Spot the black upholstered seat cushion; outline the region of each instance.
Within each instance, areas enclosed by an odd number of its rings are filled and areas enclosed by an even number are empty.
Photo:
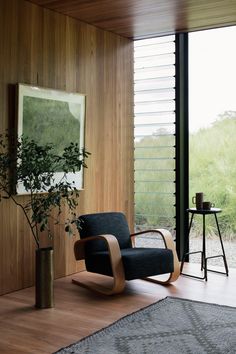
[[[126,218],[124,214],[119,212],[106,212],[104,213],[99,213],[83,215],[78,218],[81,220],[81,228],[79,231],[81,239],[93,236],[104,234],[112,234],[117,238],[120,248],[127,248],[131,247],[130,233]],[[91,241],[86,244],[86,255],[99,251],[107,250],[106,244],[102,239],[97,241]]]
[[[125,279],[128,280],[136,279],[151,276],[173,272],[174,267],[173,264],[173,255],[172,251],[168,249],[156,248],[127,248],[121,250],[122,260],[124,268],[125,274]],[[112,272],[111,268],[109,255],[108,251],[99,251],[86,258],[86,266],[88,271],[102,274],[112,276]]]

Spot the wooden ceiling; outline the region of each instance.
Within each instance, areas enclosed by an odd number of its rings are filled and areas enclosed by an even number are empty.
[[[198,30],[221,27],[236,24],[236,0],[30,0],[31,2],[60,13],[93,25],[102,29],[113,32],[122,36],[133,39],[147,38],[179,32],[193,31]]]

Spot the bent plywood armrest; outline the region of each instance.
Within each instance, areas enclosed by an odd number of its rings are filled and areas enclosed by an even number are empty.
[[[81,260],[85,258],[85,244],[88,242],[92,242],[96,240],[104,240],[108,248],[111,265],[114,280],[113,285],[111,289],[106,288],[101,285],[82,282],[72,278],[72,282],[78,285],[92,290],[103,294],[110,295],[119,293],[123,291],[125,286],[125,278],[120,249],[119,244],[115,236],[108,234],[106,235],[100,235],[88,237],[87,238],[76,241],[74,245],[74,251],[76,260]]]
[[[162,238],[164,242],[165,248],[172,250],[173,256],[174,270],[170,275],[168,279],[163,281],[162,280],[158,280],[150,277],[145,278],[146,280],[157,283],[164,284],[176,281],[178,278],[180,274],[180,264],[176,250],[175,244],[172,237],[171,233],[168,230],[164,229],[151,229],[149,230],[141,231],[130,235],[132,240],[137,236],[139,235],[151,233],[158,233]]]

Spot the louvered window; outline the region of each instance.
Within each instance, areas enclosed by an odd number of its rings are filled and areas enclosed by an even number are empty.
[[[163,227],[168,228],[174,232],[175,228],[175,189],[176,187],[175,178],[175,66],[175,36],[164,37],[135,41],[134,62],[134,88],[135,96],[134,100],[135,104],[134,110],[135,114],[134,123],[135,121],[135,194],[135,226],[136,230],[141,230],[153,227]]]

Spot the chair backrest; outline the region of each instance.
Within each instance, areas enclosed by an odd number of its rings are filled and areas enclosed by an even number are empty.
[[[127,248],[131,247],[130,233],[128,225],[126,218],[124,214],[120,212],[106,212],[102,213],[99,213],[83,215],[78,218],[81,220],[81,228],[79,231],[81,239],[88,237],[93,236],[104,234],[110,234],[114,235],[117,239],[121,248]],[[88,242],[86,246],[86,253],[91,253],[99,251],[107,250],[105,242],[101,240],[92,242]]]

